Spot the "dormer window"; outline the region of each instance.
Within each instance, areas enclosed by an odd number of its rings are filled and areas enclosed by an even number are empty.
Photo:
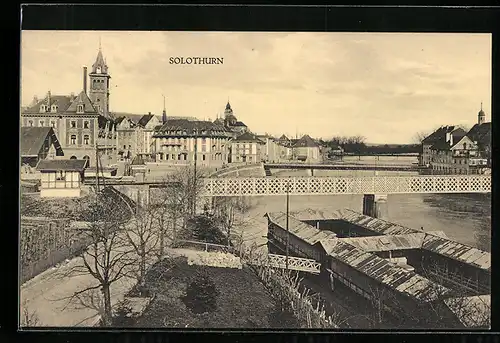
[[[77,113],[83,113],[84,111],[84,106],[83,104],[79,104],[78,106],[77,104]]]
[[[57,112],[57,107],[58,109],[57,105],[52,105],[51,108],[51,112]]]
[[[40,107],[40,111],[41,113],[45,113],[47,108],[46,109],[46,105],[41,105]]]

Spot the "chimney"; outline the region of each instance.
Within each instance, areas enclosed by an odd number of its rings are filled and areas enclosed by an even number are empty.
[[[451,132],[449,137],[450,147],[453,146],[453,136]]]
[[[151,115],[151,112],[148,112],[148,115]]]
[[[85,65],[83,68],[83,90],[86,95],[87,93],[87,68]]]
[[[51,93],[52,92],[48,91],[47,96],[47,105],[50,106],[51,104]]]
[[[446,137],[445,135],[446,142],[449,142],[450,140],[451,133],[450,132],[446,132]]]

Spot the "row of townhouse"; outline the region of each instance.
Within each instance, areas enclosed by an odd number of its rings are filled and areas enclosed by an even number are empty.
[[[485,122],[485,115],[482,108],[478,114],[478,123],[473,126],[468,132],[457,126],[444,126],[439,128],[422,141],[422,150],[419,157],[421,165],[429,167],[433,172],[443,174],[473,174],[482,173],[491,168],[491,122]]]

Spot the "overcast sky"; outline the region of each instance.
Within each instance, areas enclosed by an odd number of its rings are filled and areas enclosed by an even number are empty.
[[[369,143],[411,143],[417,131],[427,131],[441,125],[463,124],[470,127],[476,122],[481,100],[489,122],[491,95],[491,34],[301,33],[161,32],[23,31],[21,58],[21,93],[23,106],[29,104],[35,95],[42,98],[49,90],[58,96],[82,90],[82,66],[91,67],[97,55],[100,38],[111,76],[110,107],[112,111],[161,114],[164,94],[167,98],[167,113],[176,116],[192,116],[215,120],[217,113],[223,113],[228,98],[238,119],[246,123],[253,132],[295,136],[307,133],[313,137],[329,138],[335,135],[363,135]],[[224,65],[177,65],[168,63],[169,57],[223,57]]]

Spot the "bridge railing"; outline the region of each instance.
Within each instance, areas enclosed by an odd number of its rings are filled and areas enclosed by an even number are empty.
[[[172,247],[177,248],[191,248],[197,250],[209,252],[218,252],[231,253],[235,253],[235,249],[231,246],[217,244],[211,243],[192,240],[176,240],[172,245]]]
[[[422,193],[491,193],[491,177],[487,175],[455,175],[419,176],[384,176],[350,177],[286,177],[268,178],[264,177],[258,178],[254,177],[248,178],[211,178],[205,180],[205,189],[203,195],[208,196],[254,196],[283,195],[287,193],[287,188],[290,195],[364,194],[391,194]]]

